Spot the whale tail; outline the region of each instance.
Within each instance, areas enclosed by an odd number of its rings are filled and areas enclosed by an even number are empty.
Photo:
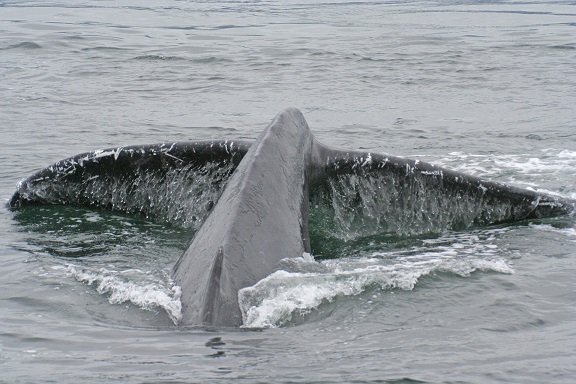
[[[182,289],[183,323],[197,325],[238,326],[243,323],[238,300],[238,291],[257,282],[280,268],[280,260],[289,257],[300,257],[310,250],[309,217],[311,208],[326,215],[332,232],[355,237],[387,232],[409,235],[511,222],[570,213],[576,208],[574,200],[485,180],[423,162],[382,154],[332,149],[316,141],[300,111],[290,108],[280,113],[254,142],[208,141],[124,147],[87,153],[60,161],[22,181],[8,204],[14,208],[30,204],[69,204],[98,207],[137,213],[197,228],[197,232],[188,248],[175,263],[172,273],[175,281]]]

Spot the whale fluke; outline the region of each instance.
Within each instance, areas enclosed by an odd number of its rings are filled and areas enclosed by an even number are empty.
[[[575,200],[486,180],[422,162],[389,155],[332,149],[318,142],[312,134],[301,112],[292,108],[280,113],[254,142],[208,141],[124,147],[87,153],[60,161],[22,181],[9,202],[11,208],[32,204],[70,204],[99,207],[143,214],[165,220],[193,226],[198,229],[189,247],[175,263],[172,272],[175,281],[182,289],[183,316],[181,323],[191,325],[241,326],[242,318],[237,291],[254,284],[280,268],[282,259],[299,257],[311,251],[309,217],[311,209],[329,212],[334,228],[342,233],[359,236],[381,233],[417,234],[511,222],[570,213],[575,209]]]
[[[239,140],[234,141],[208,141],[165,143],[150,145],[120,147],[84,153],[57,162],[21,181],[8,203],[12,209],[27,205],[44,204],[67,204],[108,209],[139,214],[189,226],[199,226],[217,200],[226,182],[251,145],[250,141]]]

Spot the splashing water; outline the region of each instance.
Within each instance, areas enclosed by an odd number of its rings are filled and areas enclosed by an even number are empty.
[[[245,327],[280,327],[291,323],[294,315],[304,316],[326,303],[336,301],[339,297],[363,295],[369,289],[389,290],[393,289],[412,290],[420,279],[425,276],[443,272],[465,277],[476,271],[491,271],[509,274],[514,272],[508,259],[504,257],[495,242],[497,236],[507,229],[476,230],[470,233],[454,233],[445,235],[435,239],[423,239],[420,244],[409,249],[386,252],[375,252],[366,257],[329,260],[321,261],[322,271],[318,271],[317,263],[308,260],[302,261],[296,271],[281,270],[274,273],[253,286],[240,290],[239,297]],[[307,268],[311,268],[311,272],[304,272]]]
[[[108,300],[111,304],[120,304],[128,301],[145,310],[152,310],[158,307],[164,310],[175,324],[178,324],[182,317],[181,310],[182,306],[180,301],[181,291],[179,287],[174,285],[170,277],[160,280],[154,277],[154,273],[137,269],[131,269],[119,271],[102,268],[96,270],[69,263],[66,267],[52,267],[56,269],[63,269],[70,276],[74,277],[77,281],[85,283],[90,286],[95,286],[98,293],[104,295],[109,295]]]

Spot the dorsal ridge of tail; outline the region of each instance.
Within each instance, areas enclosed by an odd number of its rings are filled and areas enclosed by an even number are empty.
[[[218,250],[211,269],[208,283],[208,287],[203,308],[202,323],[207,324],[211,324],[214,322],[220,297],[220,287],[224,258],[224,249],[221,245]]]

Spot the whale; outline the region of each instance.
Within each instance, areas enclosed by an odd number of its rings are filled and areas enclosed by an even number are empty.
[[[385,154],[331,148],[316,140],[299,109],[290,108],[279,113],[255,140],[206,140],[120,147],[83,153],[57,162],[22,180],[8,203],[11,209],[40,204],[67,204],[134,213],[193,226],[196,230],[188,247],[176,261],[171,271],[174,282],[181,288],[182,325],[228,327],[237,327],[243,325],[243,311],[239,302],[239,291],[254,284],[283,267],[283,259],[304,258],[312,252],[310,234],[310,215],[321,207],[328,207],[334,223],[342,232],[353,231],[363,234],[376,231],[412,234],[510,223],[574,213],[575,201],[567,197],[504,184],[416,160]]]

